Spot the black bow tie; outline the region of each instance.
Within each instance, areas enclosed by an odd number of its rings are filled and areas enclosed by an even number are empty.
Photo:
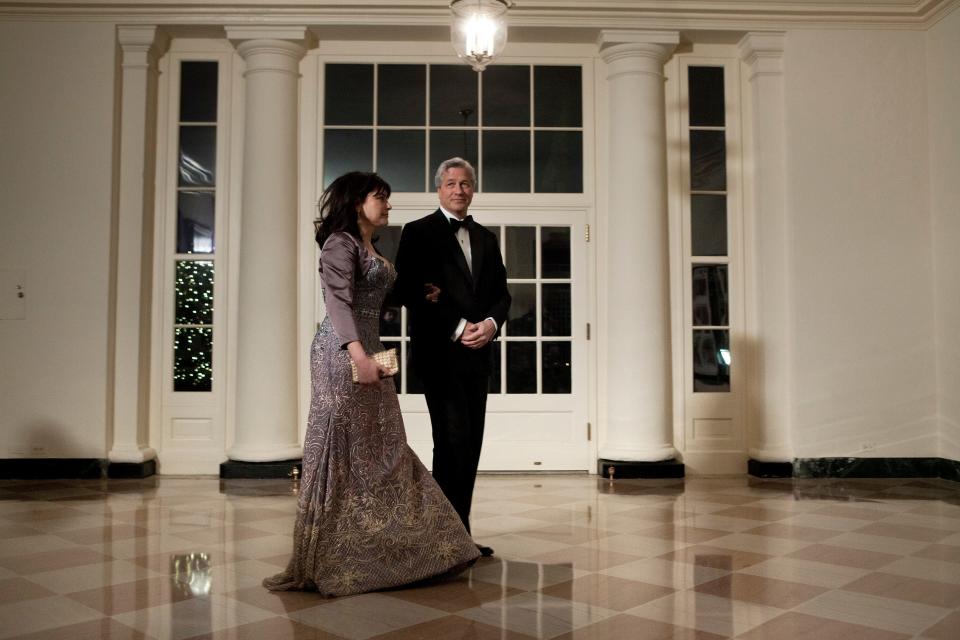
[[[450,225],[452,230],[455,235],[461,227],[465,228],[469,231],[472,227],[474,223],[472,216],[468,215],[461,221],[455,218],[450,218]]]

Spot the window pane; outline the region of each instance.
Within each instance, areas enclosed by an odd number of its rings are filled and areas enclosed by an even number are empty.
[[[542,284],[542,300],[541,336],[571,336],[571,284]]]
[[[580,127],[582,123],[582,111],[581,66],[536,66],[534,70],[535,127]]]
[[[423,192],[425,183],[424,174],[425,132],[421,130],[379,130],[378,134],[377,171],[390,185],[394,192]]]
[[[181,65],[180,122],[217,122],[217,112],[218,63],[214,61],[183,61]]]
[[[401,336],[401,304],[384,304],[381,308],[380,312],[379,335],[386,337]]]
[[[445,130],[439,131],[435,130],[430,132],[430,159],[429,190],[435,190],[433,179],[436,171],[441,162],[454,157],[460,157],[471,163],[477,171],[479,180],[479,170],[477,144],[478,140],[478,134],[476,130],[468,130]]]
[[[483,131],[483,156],[484,178],[481,190],[488,192],[530,193],[530,135],[528,131]]]
[[[215,186],[216,159],[216,126],[180,126],[179,186]]]
[[[488,393],[495,394],[501,393],[501,351],[505,343],[501,341],[496,341],[491,346],[491,371],[488,384]]]
[[[214,192],[192,191],[179,191],[178,196],[177,229],[177,253],[212,253],[214,249],[215,197]]]
[[[536,359],[536,344],[532,342],[506,342],[507,366],[507,393],[536,393],[537,364]]]
[[[175,324],[213,324],[213,299],[214,265],[213,261],[207,260],[178,260],[175,265]]]
[[[378,65],[377,121],[379,125],[412,125],[421,126],[425,125],[426,93],[425,89],[426,75],[426,65],[383,65]]]
[[[212,336],[213,330],[209,328],[176,328],[174,339],[174,391],[185,391],[208,392],[212,390]]]
[[[727,236],[726,195],[710,194],[692,194],[691,199],[691,232],[692,254],[696,256],[722,256],[727,255]]]
[[[725,330],[694,330],[693,335],[693,392],[730,392],[730,367],[729,332]]]
[[[326,64],[325,69],[325,94],[324,121],[326,125],[373,125],[373,64]]]
[[[728,307],[728,265],[694,265],[692,269],[692,322],[694,326],[725,326],[729,324]]]
[[[536,227],[529,227],[507,226],[506,231],[506,253],[504,257],[508,278],[536,278]]]
[[[469,67],[462,65],[430,65],[430,124],[436,126],[476,126],[478,121],[477,109],[478,95],[477,84],[479,75]]]
[[[569,227],[541,227],[541,278],[569,278],[571,273],[570,267],[571,263],[571,239]]]
[[[724,111],[724,71],[722,67],[688,67],[689,102],[689,126],[724,126],[725,122]]]
[[[691,190],[722,191],[726,189],[726,157],[724,131],[690,131]]]
[[[543,342],[542,347],[542,392],[563,394],[570,393],[572,389],[571,342]]]
[[[536,336],[536,285],[532,283],[508,283],[508,289],[512,298],[507,321],[507,335],[512,337],[521,336]]]
[[[324,179],[323,184],[325,189],[335,179],[341,175],[350,171],[371,171],[373,166],[373,139],[371,130],[340,130],[326,129],[324,133]]]
[[[528,127],[530,123],[530,67],[517,65],[493,65],[480,74],[483,84],[483,126],[519,126]]]
[[[374,245],[378,253],[384,257],[392,263],[395,262],[400,237],[402,229],[401,225],[390,225],[377,230],[374,237]]]
[[[583,181],[582,133],[578,131],[535,131],[535,191],[539,193],[581,193],[583,189]]]

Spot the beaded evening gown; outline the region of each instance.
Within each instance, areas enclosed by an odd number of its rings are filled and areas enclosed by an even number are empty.
[[[314,590],[333,597],[394,587],[467,568],[478,556],[477,548],[433,478],[408,445],[393,379],[387,378],[374,385],[353,384],[347,342],[359,339],[368,354],[384,349],[378,338],[381,303],[397,277],[391,264],[369,254],[356,239],[346,233],[335,233],[327,240],[321,253],[321,278],[327,314],[314,339],[311,351],[312,397],[303,454],[303,468],[294,533],[293,555],[285,571],[263,581],[270,590]]]

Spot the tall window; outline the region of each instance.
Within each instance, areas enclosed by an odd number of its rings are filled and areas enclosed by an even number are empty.
[[[729,265],[727,211],[728,194],[724,81],[724,68],[712,66],[688,66],[689,118],[690,213],[692,318],[693,392],[730,392],[731,364],[729,297],[728,285]]]
[[[383,64],[325,64],[324,135],[324,186],[348,170],[376,170],[399,192],[433,191],[432,175],[441,161],[454,156],[464,157],[478,169],[479,191],[517,193],[582,193],[583,185],[582,69],[578,66],[498,65],[478,74],[463,65]]]
[[[176,253],[174,259],[174,286],[173,391],[208,392],[212,390],[213,308],[215,264],[215,224],[217,121],[217,95],[218,63],[214,61],[182,61],[181,66],[180,100],[178,124]]]

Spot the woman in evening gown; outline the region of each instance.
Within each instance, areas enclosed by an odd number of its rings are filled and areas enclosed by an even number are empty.
[[[312,395],[302,461],[303,468],[294,533],[293,555],[285,571],[263,581],[269,590],[313,590],[328,596],[341,596],[395,587],[438,576],[453,575],[473,563],[480,553],[450,503],[414,452],[408,447],[394,382],[384,367],[368,356],[385,348],[378,339],[381,304],[397,277],[393,266],[375,251],[371,242],[374,231],[388,223],[390,186],[376,174],[351,172],[335,180],[322,196],[316,238],[321,247],[320,270],[326,315],[313,340],[310,359]],[[357,365],[359,383],[353,383],[351,360]]]

